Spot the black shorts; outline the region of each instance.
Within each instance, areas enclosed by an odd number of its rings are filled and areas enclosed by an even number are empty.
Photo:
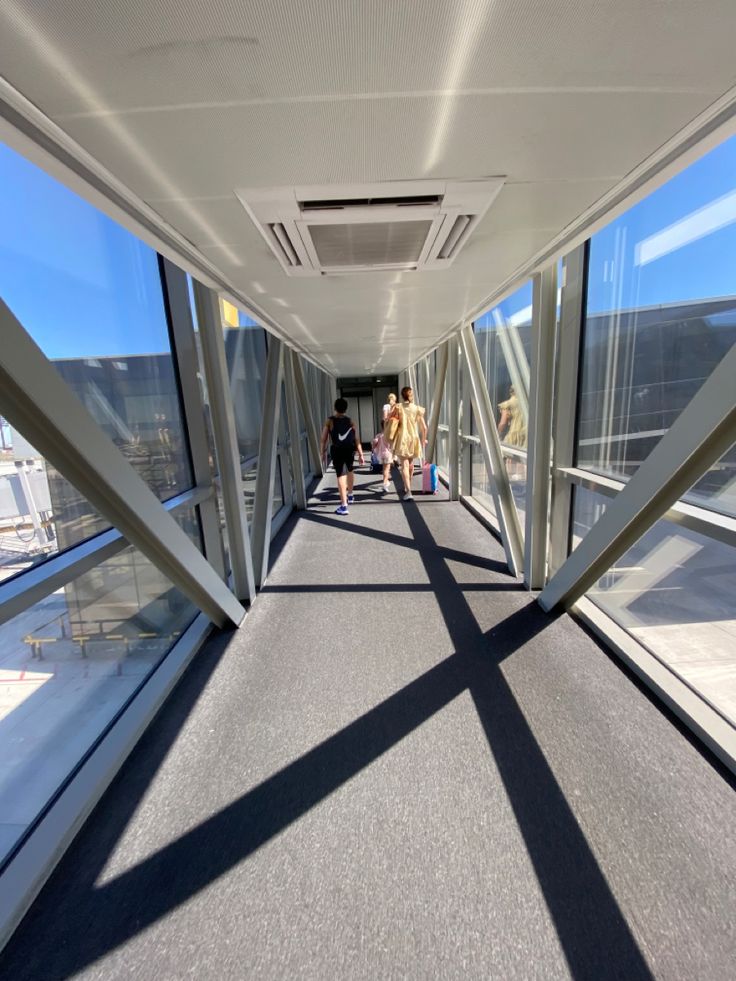
[[[331,455],[336,474],[339,476],[353,471],[355,450],[353,447],[349,449],[333,446],[331,450]]]

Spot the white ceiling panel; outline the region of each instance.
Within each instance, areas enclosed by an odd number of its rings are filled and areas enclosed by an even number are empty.
[[[214,0],[131,0],[90,5],[88,0],[5,0],[0,7],[0,59],[8,81],[205,254],[235,290],[254,299],[291,336],[343,373],[398,369],[427,348],[559,232],[734,83],[733,38],[736,33],[736,4],[731,0],[377,0]],[[234,195],[235,188],[366,183],[434,177],[472,180],[499,175],[507,182],[450,270],[400,274],[374,272],[331,279],[288,279]]]

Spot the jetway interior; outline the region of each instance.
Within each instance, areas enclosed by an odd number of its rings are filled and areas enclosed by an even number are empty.
[[[387,403],[390,392],[399,397],[398,375],[389,377],[338,378],[336,384],[339,394],[348,401],[348,413],[357,422],[362,444],[365,450],[370,447],[373,436],[381,431],[383,407]]]
[[[414,977],[729,978],[736,953],[733,906],[736,733],[736,94],[732,66],[733,0],[686,2],[536,0],[272,0],[111,4],[6,2],[0,10],[0,973],[12,977]],[[410,463],[386,476],[358,466],[350,501],[321,455],[320,431],[341,395],[368,451],[389,394],[410,386],[424,413]],[[394,455],[414,412],[404,405]]]

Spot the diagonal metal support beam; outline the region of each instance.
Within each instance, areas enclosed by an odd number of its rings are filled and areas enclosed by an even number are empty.
[[[503,457],[491,403],[472,327],[469,323],[460,331],[460,340],[468,369],[473,403],[478,431],[487,471],[491,474],[499,528],[508,565],[513,575],[520,575],[523,568],[523,543],[520,525]]]
[[[209,400],[212,429],[220,481],[222,503],[228,534],[230,565],[234,590],[239,599],[251,603],[255,598],[255,582],[251,554],[238,442],[220,314],[218,297],[211,289],[193,280],[195,305],[199,329],[201,350]]]
[[[302,461],[300,425],[295,386],[294,367],[294,361],[298,356],[292,349],[284,349],[284,375],[290,455],[295,490],[296,506],[297,510],[305,510],[307,506],[305,486],[305,475]]]
[[[281,387],[283,376],[283,342],[269,334],[264,396],[253,519],[253,562],[256,587],[261,588],[267,576],[273,511],[273,494],[277,461],[277,447],[281,402]]]
[[[530,373],[518,328],[505,320],[497,308],[494,312],[494,319],[496,326],[496,333],[501,349],[517,398],[524,419],[528,421],[529,407],[529,401]]]
[[[555,264],[533,277],[533,311],[527,469],[527,504],[525,518],[525,583],[528,589],[542,589],[545,583],[547,547],[549,534],[550,484],[555,332],[556,328],[557,272]]]
[[[736,440],[736,345],[734,345],[629,481],[540,594],[539,603],[547,612],[558,605],[569,606],[599,579],[730,447]]]
[[[430,463],[435,459],[437,434],[448,362],[448,341],[439,348],[438,357],[437,372],[428,425],[428,441],[427,458]]]
[[[4,340],[0,352],[0,411],[88,500],[95,508],[135,546],[201,610],[219,626],[238,625],[244,616],[244,609],[213,568],[153,493],[100,428],[6,305],[0,300],[0,334]]]
[[[315,414],[319,409],[308,396],[300,357],[295,352],[293,360],[293,371],[297,394],[307,429],[307,433],[310,455],[313,463],[315,476],[319,477],[323,475],[322,463],[319,445],[319,439],[317,426],[315,422]]]

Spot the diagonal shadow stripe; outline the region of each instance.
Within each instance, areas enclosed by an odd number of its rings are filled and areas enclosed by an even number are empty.
[[[513,693],[500,670],[500,663],[548,626],[551,620],[533,600],[483,636],[466,598],[441,557],[428,546],[433,540],[430,530],[417,509],[411,507],[406,515],[453,643],[464,664],[469,689],[517,821],[573,977],[583,979],[648,979],[652,976],[614,896]]]
[[[342,520],[309,512],[302,512],[299,516],[299,520],[312,521],[321,524],[330,525],[350,533],[386,542],[386,543],[417,550],[418,546],[416,542],[412,537],[383,532],[353,524],[346,523]],[[448,560],[459,562],[508,575],[508,566],[503,562],[493,559],[480,556],[443,546],[439,546],[432,540],[431,548],[439,555]]]
[[[85,894],[75,897],[74,920],[85,923],[84,936],[77,935],[73,943],[42,950],[36,960],[24,960],[28,978],[68,978],[134,936],[209,885],[332,794],[466,690],[467,680],[457,657],[452,655],[269,779],[121,876],[97,889],[88,882]],[[6,951],[12,955],[13,940]]]
[[[428,576],[457,652],[327,740],[137,866],[98,889],[87,878],[73,895],[75,919],[86,926],[71,942],[22,947],[9,965],[14,977],[68,978],[120,945],[202,890],[329,796],[461,694],[470,691],[574,978],[647,978],[651,977],[612,893],[517,702],[500,669],[501,662],[549,626],[550,620],[532,601],[483,634],[425,522],[415,509],[408,519]]]

